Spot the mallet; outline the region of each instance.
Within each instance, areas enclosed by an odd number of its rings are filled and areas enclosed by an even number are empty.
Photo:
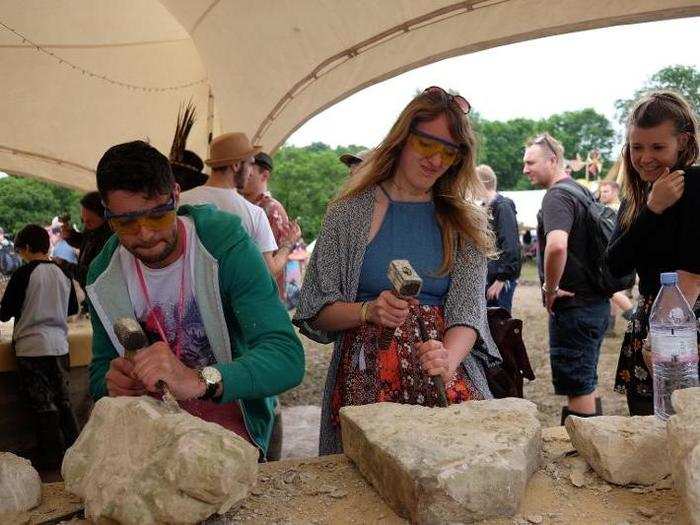
[[[422,279],[412,267],[408,260],[392,260],[388,266],[387,275],[392,285],[395,294],[403,299],[417,297],[420,292],[422,285]],[[450,404],[447,398],[445,386],[441,376],[431,376],[437,390],[438,402],[441,407],[446,407]],[[417,319],[421,340],[424,342],[430,339],[423,319],[418,309]],[[395,330],[385,329],[381,334],[380,342],[381,348],[386,348],[390,343]]]
[[[132,361],[139,350],[149,346],[148,340],[140,325],[134,318],[123,317],[116,320],[113,326],[114,331],[117,338],[124,348],[124,357]],[[155,385],[163,394],[163,402],[165,406],[173,411],[180,411],[179,405],[176,399],[171,392],[167,385],[163,380],[159,380]]]

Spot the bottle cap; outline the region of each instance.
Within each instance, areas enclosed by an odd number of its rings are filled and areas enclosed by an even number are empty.
[[[678,280],[677,273],[675,272],[666,272],[660,274],[660,279],[661,285],[673,285],[677,284]]]

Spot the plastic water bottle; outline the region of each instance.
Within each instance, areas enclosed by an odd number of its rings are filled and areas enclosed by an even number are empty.
[[[654,412],[657,417],[665,421],[675,413],[671,404],[671,395],[674,390],[698,386],[698,366],[697,321],[691,308],[677,285],[677,273],[661,273],[661,288],[653,304],[649,319],[653,369]]]

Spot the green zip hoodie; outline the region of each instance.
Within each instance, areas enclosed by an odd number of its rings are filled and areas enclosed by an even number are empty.
[[[218,210],[211,205],[184,206],[177,213],[193,220],[197,236],[190,241],[196,242],[194,266],[194,291],[203,323],[217,363],[215,367],[222,373],[224,388],[221,403],[237,401],[241,408],[248,432],[264,454],[267,450],[273,423],[274,396],[299,384],[304,374],[304,352],[286,311],[279,299],[276,288],[259,251],[243,228],[238,217]],[[113,322],[120,317],[134,317],[134,309],[130,299],[120,259],[119,240],[114,234],[90,266],[86,288],[90,303],[93,332],[92,348],[93,356],[90,368],[90,391],[95,400],[107,395],[105,376],[111,360],[123,354],[123,348],[114,334]]]

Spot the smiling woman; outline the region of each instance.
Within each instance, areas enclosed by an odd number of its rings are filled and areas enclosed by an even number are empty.
[[[624,173],[623,198],[618,217],[618,224],[606,253],[606,262],[613,274],[618,276],[635,270],[639,276],[640,298],[637,309],[623,340],[614,389],[626,395],[631,415],[653,414],[653,394],[651,368],[642,349],[649,330],[648,322],[652,303],[660,287],[660,273],[679,271],[681,288],[690,304],[698,306],[696,302],[700,285],[700,251],[696,242],[699,237],[697,211],[700,206],[700,169],[692,165],[699,159],[698,125],[691,107],[679,94],[664,91],[653,93],[638,102],[629,118],[626,143],[623,149]]]
[[[341,407],[385,401],[435,406],[439,398],[436,375],[447,385],[445,396],[453,403],[492,397],[484,375],[484,366],[501,361],[487,327],[485,298],[486,260],[494,251],[494,240],[483,209],[465,196],[473,195],[479,183],[475,171],[475,141],[467,114],[468,102],[434,86],[413,99],[400,115],[386,138],[366,160],[328,210],[306,274],[294,320],[304,334],[320,342],[336,342],[324,394],[320,443],[320,454],[341,452],[339,411]],[[386,272],[390,262],[407,259],[424,281],[417,298],[401,297],[394,293]],[[430,340],[417,336],[423,323]]]

